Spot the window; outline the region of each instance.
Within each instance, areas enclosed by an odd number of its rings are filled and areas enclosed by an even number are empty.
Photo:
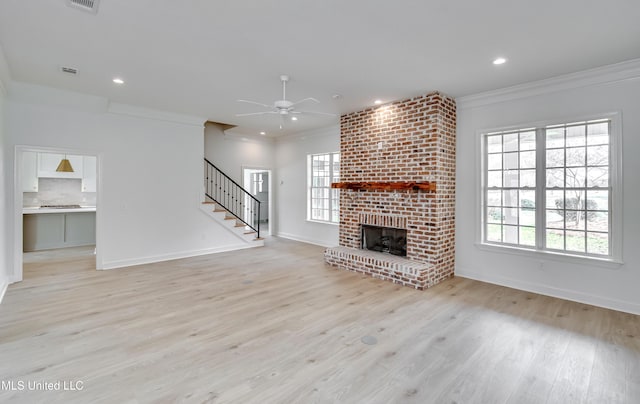
[[[615,138],[612,134],[612,118],[485,133],[483,137],[483,223],[482,240],[484,244],[504,245],[534,250],[601,258],[618,258],[615,242],[612,215],[612,202],[619,190],[615,166],[611,163],[617,160],[614,146]]]
[[[314,220],[335,223],[339,223],[339,189],[331,189],[331,183],[339,181],[340,153],[326,153],[324,154],[308,155],[309,196],[308,199],[308,220]]]

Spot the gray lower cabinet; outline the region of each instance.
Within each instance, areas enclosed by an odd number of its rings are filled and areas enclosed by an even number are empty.
[[[61,213],[27,214],[23,215],[23,248],[24,252],[68,247],[90,245],[95,245],[95,212],[80,212],[76,213]]]

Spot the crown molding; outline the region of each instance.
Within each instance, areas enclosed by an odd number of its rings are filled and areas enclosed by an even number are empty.
[[[630,80],[640,79],[640,59],[634,59],[628,61],[555,77],[496,90],[455,98],[458,109],[470,108],[504,102],[571,89],[586,87]]]
[[[109,113],[162,121],[194,126],[203,127],[207,119],[199,117],[163,111],[141,107],[109,101],[107,109]]]

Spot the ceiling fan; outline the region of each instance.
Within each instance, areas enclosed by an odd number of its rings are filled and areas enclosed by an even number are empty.
[[[311,97],[295,102],[290,101],[286,99],[286,85],[289,80],[289,76],[281,74],[280,79],[282,83],[282,100],[277,100],[271,105],[249,100],[236,100],[239,102],[258,105],[269,109],[266,111],[262,111],[258,112],[235,114],[239,117],[271,114],[280,115],[281,118],[280,129],[282,129],[285,118],[290,115],[303,114],[310,114],[330,116],[335,116],[335,114],[315,111],[307,111],[295,110],[296,106],[306,102],[311,102],[320,103],[317,99]],[[293,121],[297,119],[292,116]]]

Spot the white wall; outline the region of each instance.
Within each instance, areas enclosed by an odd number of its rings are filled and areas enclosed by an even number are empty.
[[[225,134],[217,125],[208,123],[205,128],[205,156],[222,171],[241,185],[243,181],[242,172],[242,167],[253,168],[257,168],[274,169],[274,159],[275,151],[274,142],[268,138],[259,138],[244,136]]]
[[[2,301],[9,279],[9,271],[10,265],[9,256],[7,253],[7,241],[11,239],[11,235],[7,220],[10,215],[9,206],[7,202],[9,195],[5,192],[8,182],[8,160],[9,150],[7,146],[5,126],[5,104],[6,86],[9,82],[9,71],[2,48],[0,46],[0,187],[3,191],[3,195],[0,199],[0,302]]]
[[[106,99],[16,82],[11,84],[6,109],[6,147],[11,150],[8,157],[9,177],[14,175],[14,147],[19,160],[22,147],[76,150],[82,154],[95,154],[99,157],[98,178],[97,238],[99,267],[110,268],[239,248],[244,245],[199,209],[203,194],[203,119],[159,112],[117,104],[109,104]],[[20,217],[15,212],[7,223],[14,235],[4,243],[12,253],[19,251],[16,244],[21,244]],[[4,186],[13,213],[21,195],[15,195],[13,181]],[[18,274],[19,268],[12,268],[13,281]],[[12,256],[12,263],[19,259]]]
[[[458,99],[457,147],[456,244],[456,275],[630,312],[640,314],[640,247],[640,210],[637,206],[640,199],[640,158],[640,60],[497,92]],[[478,215],[477,174],[479,157],[476,137],[480,130],[558,119],[562,120],[616,111],[622,113],[623,149],[623,256],[624,264],[614,269],[594,265],[568,263],[539,256],[534,258],[479,249],[475,242],[480,219]]]
[[[338,246],[338,225],[307,221],[307,155],[321,153],[340,151],[340,129],[338,125],[327,128],[277,139],[276,146],[276,157],[277,167],[275,175],[274,188],[277,194],[277,235],[324,246]]]

